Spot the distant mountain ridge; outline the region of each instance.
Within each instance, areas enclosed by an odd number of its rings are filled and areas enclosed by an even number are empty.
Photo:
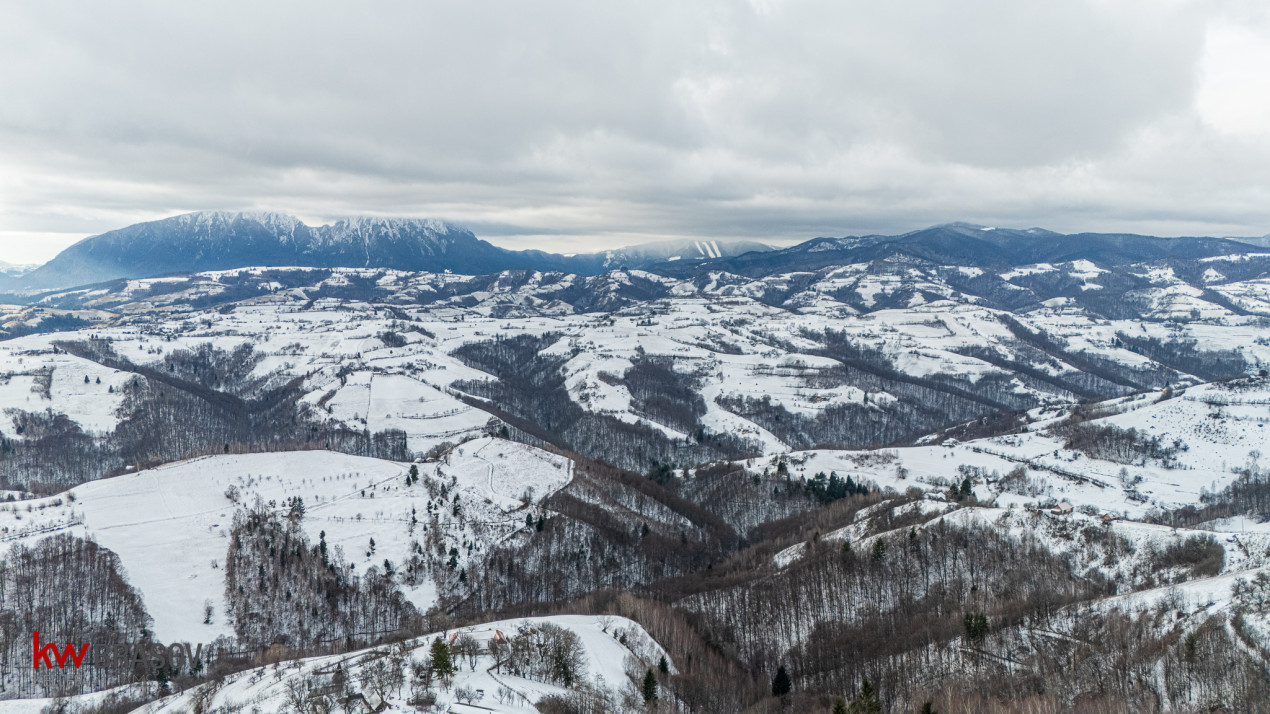
[[[49,262],[15,281],[18,289],[37,290],[87,284],[116,279],[235,268],[251,265],[333,267],[393,267],[476,272],[537,265],[542,259],[501,249],[479,239],[466,229],[437,220],[383,218],[349,218],[324,226],[310,227],[295,217],[272,213],[203,212],[138,224],[84,239],[63,251]]]
[[[766,252],[773,249],[768,245],[755,241],[684,240],[680,241],[665,241],[643,244],[578,256],[574,259],[589,261],[598,260],[605,270],[626,267],[637,267],[662,262],[672,262],[682,260],[708,260],[739,255],[750,252]]]
[[[21,264],[15,264],[0,260],[0,275],[19,276],[35,269],[39,265]]]
[[[43,265],[0,283],[0,290],[30,292],[66,288],[124,278],[138,278],[255,266],[370,267],[469,274],[482,274],[521,269],[594,274],[619,267],[638,267],[674,259],[714,259],[769,247],[755,242],[732,244],[713,241],[673,241],[570,256],[534,250],[515,251],[494,246],[461,226],[436,219],[359,217],[344,218],[328,225],[310,226],[290,215],[264,212],[198,212],[133,225],[80,240]]]
[[[761,254],[745,254],[716,261],[710,268],[756,278],[779,272],[815,271],[829,266],[888,261],[915,262],[931,265],[989,268],[1003,268],[1048,263],[1088,260],[1101,265],[1118,266],[1163,260],[1191,260],[1264,251],[1263,247],[1229,238],[1194,237],[1168,238],[1131,234],[1111,234],[1093,233],[1063,234],[1039,228],[1013,229],[987,227],[964,223],[949,223],[894,236],[873,235],[838,238],[816,238],[790,247]],[[654,270],[681,277],[691,272],[691,268],[664,264]]]
[[[950,223],[894,236],[878,235],[816,238],[781,250],[753,241],[723,242],[707,240],[666,241],[584,254],[564,255],[535,250],[510,250],[490,244],[462,226],[434,219],[366,217],[345,218],[328,225],[310,226],[293,216],[263,212],[197,212],[134,225],[83,239],[34,270],[0,275],[0,292],[31,294],[128,278],[140,278],[249,267],[377,268],[482,275],[509,270],[558,271],[590,276],[621,268],[637,268],[680,278],[708,269],[755,277],[779,273],[813,271],[830,266],[886,261],[913,262],[934,265],[993,268],[1081,260],[1112,266],[1173,259],[1188,260],[1264,251],[1264,239],[1162,238],[1142,235],[1085,233],[1066,235],[1039,228],[1013,229]]]

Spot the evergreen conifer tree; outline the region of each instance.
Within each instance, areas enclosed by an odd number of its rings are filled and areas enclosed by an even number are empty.
[[[456,671],[449,647],[440,636],[431,645],[430,653],[433,670],[436,676],[447,682],[453,677]]]
[[[649,703],[658,699],[658,683],[655,675],[652,669],[648,669],[643,680],[642,693],[645,703]]]
[[[787,672],[785,667],[781,664],[772,683],[772,692],[774,696],[783,696],[789,693],[792,688],[792,682]]]
[[[964,618],[964,627],[965,633],[968,639],[976,641],[981,639],[988,633],[989,627],[987,619],[985,615],[981,613],[967,613]]]
[[[859,696],[853,701],[850,710],[851,714],[881,714],[882,710],[881,704],[877,698],[873,686],[865,676],[862,682]]]
[[[292,498],[289,504],[288,518],[294,521],[302,520],[306,511],[302,498],[297,496]]]

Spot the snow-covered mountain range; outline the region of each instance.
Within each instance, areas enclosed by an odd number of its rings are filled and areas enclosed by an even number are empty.
[[[594,253],[567,256],[534,250],[518,251],[502,249],[480,239],[461,226],[433,219],[366,217],[345,218],[328,225],[309,226],[293,216],[266,212],[231,212],[215,211],[185,214],[166,219],[137,224],[84,239],[68,248],[42,266],[16,271],[0,283],[0,289],[25,293],[91,284],[121,278],[137,278],[254,266],[362,267],[481,274],[511,269],[564,270],[587,275],[614,268],[639,267],[666,261],[716,259],[745,252],[767,250],[767,246],[756,242],[668,241]]]
[[[8,271],[0,279],[0,290],[24,295],[127,278],[141,278],[248,267],[380,268],[480,275],[515,270],[593,275],[616,269],[649,269],[659,274],[684,278],[714,269],[755,278],[790,272],[815,271],[831,266],[886,261],[901,261],[960,267],[998,268],[1088,260],[1103,266],[1120,266],[1163,260],[1190,260],[1261,252],[1260,239],[1168,238],[1121,234],[1061,234],[1037,228],[1019,230],[953,223],[893,236],[874,235],[839,238],[818,238],[776,251],[759,242],[699,240],[668,241],[573,255],[503,249],[478,238],[465,228],[439,220],[372,217],[345,218],[328,225],[308,226],[293,216],[263,212],[198,212],[130,226],[81,240],[38,268]]]

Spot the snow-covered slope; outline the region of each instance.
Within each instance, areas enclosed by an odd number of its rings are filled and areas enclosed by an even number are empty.
[[[1134,431],[1144,440],[1156,439],[1171,454],[1163,459],[1133,452],[1122,458],[1101,458],[1065,446],[1065,439],[1057,432],[1067,412],[1038,410],[1029,415],[1034,419],[1021,433],[968,441],[870,451],[808,450],[756,462],[747,467],[753,474],[772,469],[783,459],[793,478],[812,478],[817,472],[835,473],[900,491],[913,487],[939,494],[969,478],[976,498],[1003,506],[1051,507],[1061,501],[1117,517],[1140,518],[1151,511],[1199,504],[1204,493],[1215,493],[1229,486],[1241,472],[1270,452],[1270,382],[1259,378],[1225,386],[1208,384],[1177,391],[1151,392],[1091,406],[1089,412],[1109,415],[1082,422],[1086,427],[1107,427]],[[1021,468],[1021,475],[1010,476],[1012,471]]]
[[[213,707],[256,706],[263,711],[285,711],[291,686],[304,679],[318,687],[328,683],[335,668],[343,668],[351,682],[358,682],[363,669],[384,661],[400,667],[408,682],[410,664],[426,660],[430,643],[440,636],[448,641],[457,636],[470,635],[485,649],[492,638],[509,636],[550,623],[577,634],[582,648],[582,681],[619,701],[623,690],[634,692],[635,681],[627,672],[640,676],[647,668],[656,666],[665,653],[635,622],[621,618],[604,618],[589,616],[557,616],[497,621],[429,635],[395,646],[289,662],[278,678],[267,667],[231,675],[207,702]],[[538,711],[533,705],[546,695],[567,695],[572,691],[563,686],[496,671],[494,658],[486,651],[470,663],[462,662],[451,687],[438,688],[436,706],[442,711],[465,712],[489,711],[500,712]],[[188,712],[200,690],[196,690],[156,702],[138,710],[146,714]],[[366,693],[375,706],[386,700],[391,709],[405,709],[411,688],[406,687],[382,699],[372,693]],[[469,689],[475,696],[460,702],[458,692]],[[393,660],[392,651],[405,651],[402,660]]]
[[[568,697],[584,687],[613,704],[638,698],[635,688],[646,670],[657,667],[664,657],[673,673],[674,669],[665,651],[637,624],[625,618],[570,615],[502,620],[430,634],[392,645],[341,654],[290,661],[279,667],[262,667],[234,673],[218,683],[200,685],[185,692],[163,698],[135,709],[143,714],[184,714],[201,705],[204,711],[232,711],[289,712],[297,695],[302,701],[318,699],[330,690],[335,671],[341,671],[351,690],[373,708],[386,702],[389,710],[410,710],[412,667],[427,662],[431,643],[439,638],[448,643],[461,636],[472,636],[482,650],[470,663],[465,657],[458,662],[458,671],[449,686],[434,682],[435,711],[468,712],[536,712],[535,703],[550,695]],[[559,627],[576,634],[580,648],[578,681],[571,687],[510,673],[505,665],[498,667],[488,649],[489,641],[539,629],[545,624]],[[380,698],[374,685],[363,686],[369,671],[385,666],[399,667],[404,684]],[[0,714],[38,714],[55,702],[51,699],[0,700]],[[68,698],[63,704],[70,707],[90,706],[105,699],[106,692]],[[124,687],[119,692],[137,691],[137,687]]]
[[[81,485],[59,496],[0,505],[0,548],[65,531],[91,538],[119,555],[130,582],[139,589],[154,622],[154,634],[163,641],[208,641],[233,631],[226,612],[223,566],[234,512],[261,500],[284,514],[291,498],[301,497],[307,508],[302,527],[315,544],[323,531],[331,548],[340,548],[359,573],[388,560],[400,567],[415,555],[415,544],[427,541],[430,530],[443,552],[460,545],[459,562],[465,564],[524,531],[526,514],[540,514],[539,503],[571,480],[571,461],[525,445],[494,439],[481,439],[462,444],[441,461],[418,464],[421,483],[405,486],[406,464],[321,451],[216,456],[196,459]],[[437,594],[430,576],[412,587],[402,582],[403,592],[423,611],[435,603]],[[203,606],[209,600],[217,613],[211,624],[203,624]],[[448,497],[437,496],[441,486],[447,488]]]

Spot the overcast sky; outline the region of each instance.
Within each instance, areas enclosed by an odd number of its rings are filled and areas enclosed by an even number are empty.
[[[1265,2],[1160,0],[834,0],[502,2],[259,3],[0,2],[0,261],[39,262],[79,238],[136,222],[204,208],[281,210],[318,224],[346,214],[425,216],[460,221],[496,244],[571,252],[674,237],[751,238],[773,241],[911,229],[952,220],[1062,230],[1129,230],[1167,234],[1261,235],[1270,232],[1270,17]]]

